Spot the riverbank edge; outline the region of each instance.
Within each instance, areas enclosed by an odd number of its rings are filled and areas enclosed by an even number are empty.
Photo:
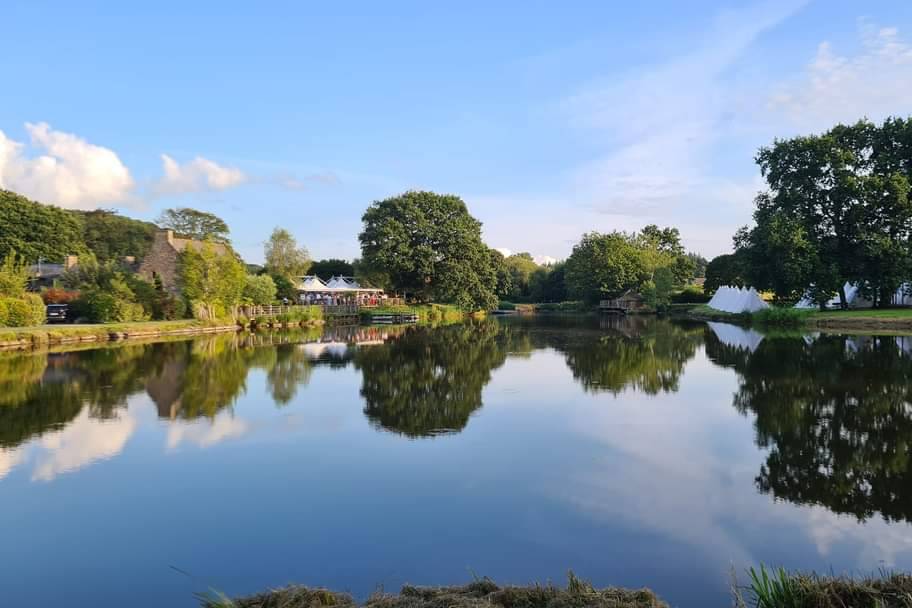
[[[598,589],[569,572],[567,586],[562,588],[554,585],[500,586],[485,577],[463,586],[419,587],[405,584],[397,595],[376,591],[365,602],[358,604],[350,594],[296,585],[244,597],[232,598],[214,591],[197,595],[203,608],[441,608],[634,608],[668,608],[668,604],[648,588],[632,589],[609,587]],[[796,606],[812,606],[816,608],[843,608],[847,606],[879,606],[885,608],[906,608],[912,593],[912,575],[883,570],[877,575],[862,577],[827,575],[787,571],[783,568],[768,568],[761,565],[759,569],[750,568],[747,573],[747,586],[739,584],[733,572],[731,583],[731,607],[740,608],[755,605],[767,608],[790,608]]]
[[[235,331],[240,329],[237,323],[217,322],[213,323],[194,320],[182,321],[153,321],[118,324],[55,325],[24,328],[0,328],[0,350],[29,349],[49,345],[85,343],[98,343],[173,336],[187,336],[201,334]]]
[[[870,331],[874,332],[893,331],[904,333],[912,333],[912,310],[908,317],[878,317],[866,316],[865,311],[846,311],[848,312],[831,313],[809,312],[806,317],[795,329],[815,330],[827,332],[832,331],[838,332],[847,331]],[[739,314],[708,310],[701,305],[687,311],[677,312],[671,316],[675,318],[707,322],[724,322],[744,326],[755,326],[759,324],[753,323],[749,314]],[[763,324],[762,328],[776,328],[776,324]]]

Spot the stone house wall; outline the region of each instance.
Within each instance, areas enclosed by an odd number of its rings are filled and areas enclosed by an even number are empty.
[[[154,282],[155,276],[159,277],[165,290],[175,295],[179,295],[178,276],[178,259],[179,253],[175,243],[175,238],[172,230],[163,230],[156,233],[152,245],[142,261],[137,272],[141,277],[150,282]]]

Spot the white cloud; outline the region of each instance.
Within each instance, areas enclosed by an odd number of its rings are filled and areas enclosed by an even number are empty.
[[[580,167],[571,174],[573,190],[580,202],[610,215],[650,216],[673,207],[688,206],[687,201],[715,208],[728,201],[720,200],[717,181],[712,174],[712,160],[719,142],[731,129],[731,113],[738,96],[727,76],[727,72],[763,33],[789,17],[804,5],[804,1],[760,3],[741,11],[721,13],[710,31],[703,34],[697,46],[666,63],[639,70],[628,78],[591,84],[565,102],[575,124],[609,139],[610,152]],[[750,152],[745,152],[749,164]]]
[[[15,191],[42,202],[55,204],[66,208],[93,209],[104,203],[117,203],[133,207],[139,202],[132,194],[135,184],[129,170],[113,150],[89,143],[76,135],[53,130],[47,123],[26,123],[31,148],[41,152],[36,156],[27,156],[24,152],[26,146],[9,138],[0,130],[0,187]]]
[[[21,449],[0,449],[0,479],[4,478],[7,475],[20,463],[24,460],[25,452]]]
[[[155,185],[154,189],[157,194],[169,195],[183,194],[211,190],[220,191],[235,187],[245,182],[248,178],[239,168],[225,167],[205,158],[199,156],[184,164],[180,164],[167,154],[161,154],[164,176]]]
[[[906,114],[909,110],[908,102],[912,97],[912,46],[900,37],[896,28],[877,28],[865,24],[862,28],[862,49],[856,56],[844,56],[836,53],[829,42],[821,42],[816,54],[800,78],[780,87],[771,97],[769,106],[772,111],[784,113],[799,130],[823,130],[838,122],[850,123],[866,116],[874,121],[892,114]]]
[[[546,255],[533,255],[532,258],[535,263],[541,265],[547,265],[556,263],[558,260],[552,256]],[[495,247],[494,249],[500,253],[505,257],[508,257],[517,252],[505,247]]]
[[[238,418],[223,415],[213,421],[203,420],[187,423],[173,423],[169,425],[166,442],[168,451],[178,447],[181,443],[190,442],[202,447],[208,447],[228,439],[240,437],[248,432],[250,428],[247,422]]]
[[[60,474],[76,470],[100,460],[110,458],[119,454],[137,427],[136,420],[128,413],[122,413],[117,418],[102,420],[90,417],[88,408],[84,408],[80,415],[60,431],[46,435],[41,440],[40,445],[45,451],[38,459],[32,476],[33,480],[51,481]]]
[[[495,248],[495,250],[501,253],[504,257],[508,257],[512,255],[514,253],[511,249],[503,247],[499,247]]]

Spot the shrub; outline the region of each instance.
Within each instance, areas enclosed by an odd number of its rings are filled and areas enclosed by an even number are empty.
[[[69,304],[78,299],[80,295],[78,291],[67,290],[62,288],[52,287],[42,291],[41,296],[45,304]]]
[[[25,294],[21,297],[0,297],[0,325],[11,327],[24,327],[42,325],[46,319],[46,310],[43,300],[36,294]]]
[[[706,303],[712,298],[699,287],[694,285],[689,285],[682,290],[671,295],[671,302],[678,304],[695,304]]]
[[[771,307],[751,314],[751,321],[756,324],[761,325],[771,325],[787,327],[799,327],[803,325],[811,312],[804,309],[800,309],[781,307]]]
[[[501,301],[499,304],[498,308],[501,310],[515,310],[517,305],[512,302]]]

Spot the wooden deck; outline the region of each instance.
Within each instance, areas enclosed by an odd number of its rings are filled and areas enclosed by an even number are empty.
[[[599,303],[599,311],[604,312],[619,314],[627,314],[632,308],[629,301],[618,299],[610,299],[608,300],[601,300]]]

